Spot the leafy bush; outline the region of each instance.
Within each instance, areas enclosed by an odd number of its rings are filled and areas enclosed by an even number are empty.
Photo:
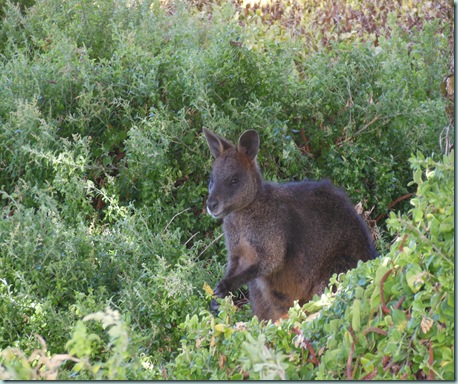
[[[0,374],[5,378],[57,377],[57,371],[64,361],[74,361],[69,378],[127,379],[150,378],[194,379],[365,379],[452,379],[454,375],[453,337],[454,333],[454,252],[453,205],[454,155],[446,156],[438,163],[419,154],[411,159],[417,191],[408,214],[398,215],[392,214],[389,220],[390,230],[398,236],[387,256],[359,264],[357,268],[345,274],[334,275],[326,292],[301,308],[297,305],[289,311],[289,319],[282,319],[275,324],[260,322],[245,310],[237,311],[230,298],[221,299],[221,311],[216,317],[205,310],[193,315],[187,315],[185,321],[178,327],[183,336],[179,355],[162,369],[152,364],[147,357],[129,346],[131,315],[123,320],[117,311],[107,310],[88,315],[73,327],[72,338],[65,344],[68,354],[45,357],[47,347],[43,344],[41,353],[33,353],[28,359],[20,350],[8,349],[3,352],[3,366]],[[89,320],[102,321],[102,330],[89,334],[85,323]],[[332,284],[339,287],[334,294],[331,290]]]
[[[169,374],[176,379],[291,379],[296,380],[365,379],[452,379],[454,375],[454,263],[453,195],[454,173],[454,155],[444,156],[443,161],[438,163],[420,154],[411,159],[417,191],[408,214],[399,215],[391,214],[388,226],[397,237],[387,256],[359,264],[357,268],[345,274],[334,275],[326,292],[301,308],[297,306],[291,309],[287,320],[281,320],[276,324],[260,324],[255,318],[247,322],[236,322],[236,312],[226,298],[224,310],[217,318],[204,310],[200,315],[188,316],[183,324],[184,334],[180,355],[169,366]],[[332,284],[338,287],[336,294],[331,292]]]
[[[364,27],[362,36],[348,36],[328,19],[317,18],[329,9],[314,3],[316,12],[292,24],[279,13],[243,8],[239,4],[202,2],[41,1],[3,2],[0,29],[0,304],[0,345],[3,355],[1,376],[7,378],[227,378],[282,378],[345,377],[345,354],[340,355],[333,366],[324,341],[331,333],[340,344],[344,323],[323,324],[323,317],[315,319],[321,325],[313,338],[306,332],[314,306],[323,306],[322,313],[332,308],[316,302],[304,310],[293,308],[290,319],[278,327],[260,325],[247,308],[235,312],[229,299],[223,305],[226,311],[216,318],[207,311],[210,298],[201,290],[205,283],[213,286],[223,274],[225,254],[220,224],[204,213],[211,159],[200,129],[205,126],[235,140],[242,130],[254,128],[261,133],[262,145],[259,161],[267,179],[278,181],[328,177],[347,190],[355,202],[361,201],[365,211],[375,206],[370,219],[377,219],[383,233],[378,248],[388,250],[391,233],[384,230],[383,216],[398,198],[413,192],[407,160],[416,149],[432,158],[418,158],[416,166],[438,160],[440,134],[447,121],[439,85],[448,68],[453,27],[440,8],[417,1],[417,15],[404,4],[400,11]],[[418,319],[424,301],[414,310],[412,295],[430,294],[431,273],[445,287],[449,270],[423,258],[423,238],[450,230],[450,211],[429,212],[423,200],[415,198],[415,220],[436,217],[413,245],[404,239],[403,253],[369,263],[333,282],[340,287],[351,286],[356,278],[371,293],[378,289],[370,282],[395,260],[400,263],[409,248],[417,266],[398,265],[385,280],[385,294],[396,298],[399,290],[412,286],[412,277],[428,270],[420,290],[406,296],[399,311]],[[443,367],[432,364],[435,377],[449,377],[449,362],[441,324],[447,324],[449,307],[436,297],[445,317],[436,320],[434,310],[424,316],[434,322],[430,333],[417,344],[417,334],[408,334],[396,359],[409,353],[409,362],[402,370],[432,376],[429,361],[420,361],[429,340]],[[367,348],[362,337],[355,341],[355,348],[376,366],[383,360],[384,336],[369,331]],[[370,321],[387,321],[373,326],[389,333],[399,319],[393,314],[375,315],[376,298],[364,296],[359,307],[362,314],[371,313]],[[336,314],[350,321],[345,303],[354,302],[350,292],[339,290],[336,296],[328,295]],[[370,373],[371,364],[352,359],[356,377]],[[321,364],[307,363],[308,353],[303,344],[316,348]],[[350,21],[366,19],[365,11],[357,15],[347,8],[341,13]],[[402,217],[386,221],[397,231],[409,220]],[[433,252],[437,241],[449,242],[449,238],[431,237]],[[438,200],[443,192],[431,177]],[[405,213],[409,203],[395,207]],[[401,287],[395,282],[409,275]],[[295,10],[293,2],[285,3],[289,10]],[[315,37],[307,32],[320,28]],[[389,369],[379,377],[395,373]]]
[[[279,180],[327,177],[347,189],[354,201],[364,201],[366,209],[375,206],[374,217],[384,213],[392,201],[408,192],[405,187],[409,178],[407,162],[412,147],[426,152],[438,151],[438,136],[447,122],[443,111],[445,104],[438,87],[448,64],[447,26],[435,19],[423,23],[421,31],[403,32],[394,15],[385,22],[390,38],[381,35],[377,44],[346,40],[328,44],[327,50],[311,55],[302,39],[290,36],[287,29],[259,24],[255,16],[240,25],[237,8],[229,6],[213,7],[210,21],[183,5],[175,7],[175,14],[167,15],[159,7],[142,3],[129,8],[119,3],[104,2],[97,7],[85,2],[46,2],[34,4],[24,16],[10,5],[3,26],[5,46],[0,81],[0,115],[6,126],[9,151],[0,158],[0,164],[9,171],[2,175],[2,184],[10,193],[21,174],[9,169],[20,163],[20,169],[30,162],[21,146],[42,147],[44,138],[33,138],[25,134],[20,141],[14,133],[21,125],[22,105],[36,105],[35,122],[23,132],[49,126],[51,137],[71,139],[75,132],[90,143],[91,160],[85,176],[101,188],[114,176],[113,191],[124,205],[134,200],[137,207],[175,206],[169,217],[191,206],[193,214],[180,216],[177,222],[184,230],[184,236],[210,231],[215,227],[208,219],[195,220],[203,210],[208,159],[200,132],[203,125],[235,137],[244,129],[255,128],[261,131],[264,153],[261,158],[266,177]],[[48,168],[36,167],[25,181],[49,180]],[[103,212],[104,204],[98,200],[96,207]],[[17,119],[10,119],[10,112],[16,113]],[[167,216],[159,224],[165,226]]]
[[[16,380],[44,379],[48,380],[57,378],[64,379],[80,378],[87,379],[124,379],[129,376],[131,379],[142,378],[140,379],[151,378],[151,370],[142,371],[138,360],[130,361],[131,355],[131,349],[129,345],[129,338],[128,321],[121,318],[119,312],[111,310],[108,306],[104,311],[88,314],[84,319],[77,322],[73,329],[72,337],[66,344],[69,354],[55,354],[49,358],[45,341],[40,337],[41,348],[33,351],[28,358],[21,350],[10,348],[3,351],[4,366],[0,366],[0,378]],[[90,320],[94,320],[102,323],[102,327],[108,337],[105,342],[97,333],[88,333],[88,328],[85,323]],[[72,362],[72,373],[63,374],[59,369],[68,362]],[[103,354],[96,361],[92,360],[100,348],[103,349]]]

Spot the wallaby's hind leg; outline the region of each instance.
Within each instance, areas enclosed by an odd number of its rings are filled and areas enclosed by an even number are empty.
[[[320,280],[316,283],[311,292],[310,301],[315,294],[319,296],[324,293],[325,288],[329,285],[331,277],[335,274],[345,273],[352,269],[356,268],[358,261],[359,260],[353,257],[342,256],[334,259],[332,264],[330,268],[322,271],[322,276]]]
[[[248,283],[249,295],[249,299],[253,314],[257,316],[259,320],[270,320],[274,321],[287,314],[291,304],[279,299],[275,297],[275,293],[271,292],[270,286],[263,278],[259,278]]]

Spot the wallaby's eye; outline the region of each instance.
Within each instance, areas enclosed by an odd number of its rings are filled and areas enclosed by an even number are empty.
[[[240,181],[236,178],[234,178],[231,180],[231,184],[233,185],[238,183]]]

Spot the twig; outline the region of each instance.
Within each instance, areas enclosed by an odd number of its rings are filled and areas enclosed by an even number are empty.
[[[224,234],[225,233],[221,233],[218,237],[213,240],[212,241],[209,245],[207,245],[204,249],[198,256],[199,259],[201,255],[212,245],[221,238]]]
[[[307,154],[313,157],[312,152],[311,154],[311,149],[308,138],[307,137],[305,134],[304,130],[301,127],[300,130],[301,137],[304,143],[305,151]]]
[[[389,204],[387,208],[387,211],[391,210],[394,206],[400,202],[413,196],[415,194],[411,193],[409,193],[396,199]],[[387,213],[382,213],[375,219],[376,223],[380,221]]]
[[[395,361],[393,360],[392,360],[384,367],[384,371],[388,371],[389,370],[395,365]]]
[[[347,138],[339,143],[339,146],[343,145],[341,144],[348,141],[349,141],[357,136],[358,136],[363,132],[370,126],[378,120],[382,115],[377,115],[368,123],[366,124],[354,134],[350,137]]]
[[[308,340],[304,338],[304,340],[303,341],[305,345],[311,356],[311,360],[314,365],[317,366],[319,365],[319,362],[316,356],[316,354],[312,346]]]
[[[186,246],[198,233],[199,235],[199,232],[197,232],[191,236],[185,243],[184,245]]]
[[[353,340],[351,347],[351,348],[347,361],[346,371],[347,375],[347,380],[352,380],[352,368],[351,364],[355,347],[354,345],[354,341]]]
[[[164,232],[167,231],[168,228],[175,218],[181,214],[191,209],[189,207],[184,210],[174,215],[170,221],[168,223],[164,229]]]
[[[366,124],[359,130],[354,134],[354,136],[358,136],[360,134],[365,130],[371,125],[377,121],[382,115],[378,115],[374,117],[370,122]]]
[[[445,146],[444,153],[448,155],[453,147],[453,143],[451,143],[450,136],[450,130],[452,126],[449,122],[443,130],[439,136],[439,143],[441,151],[442,149],[442,140],[446,141],[445,142]],[[445,136],[444,134],[445,131]]]

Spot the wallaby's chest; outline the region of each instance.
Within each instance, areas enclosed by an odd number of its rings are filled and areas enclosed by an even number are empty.
[[[283,226],[273,219],[266,216],[264,211],[264,215],[230,215],[224,219],[223,228],[225,233],[229,259],[236,263],[245,263],[248,265],[259,263],[262,270],[271,271],[275,270],[281,266],[286,253],[287,243]]]
[[[248,225],[247,221],[239,217],[225,217],[223,225],[223,230],[225,235],[226,245],[230,253],[241,255],[247,255],[251,260],[251,256],[255,251],[254,243],[258,240],[252,225]]]
[[[227,245],[231,247],[243,244],[253,246],[265,242],[275,227],[274,219],[267,215],[260,215],[255,212],[250,214],[231,214],[224,218],[223,227]],[[281,228],[277,228],[277,232],[281,231]]]

